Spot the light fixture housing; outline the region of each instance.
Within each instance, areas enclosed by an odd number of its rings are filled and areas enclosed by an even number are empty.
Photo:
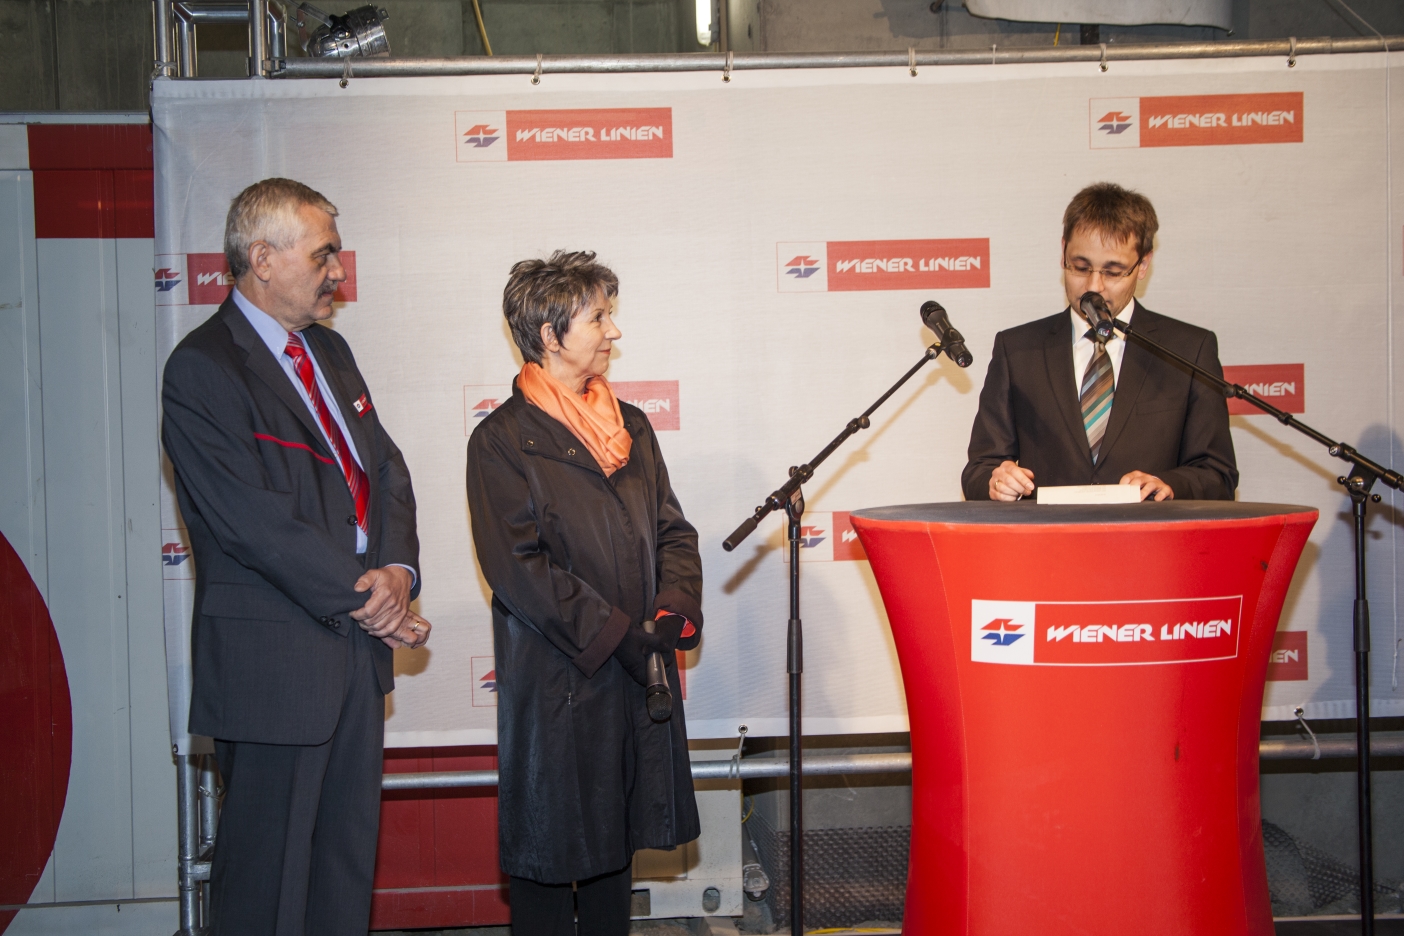
[[[390,46],[383,23],[389,16],[385,9],[370,5],[355,8],[340,16],[326,14],[309,3],[303,2],[296,8],[296,24],[303,49],[312,57],[333,57],[338,58],[384,56],[390,55]]]

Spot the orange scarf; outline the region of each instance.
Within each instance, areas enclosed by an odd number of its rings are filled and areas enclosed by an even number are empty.
[[[628,463],[632,439],[623,422],[618,401],[611,387],[603,377],[588,378],[584,395],[575,393],[536,363],[526,362],[518,375],[517,384],[527,401],[565,425],[591,453],[607,477]]]

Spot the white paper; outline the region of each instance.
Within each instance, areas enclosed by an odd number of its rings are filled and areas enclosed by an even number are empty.
[[[1096,505],[1137,503],[1141,501],[1139,485],[1130,484],[1099,484],[1091,485],[1049,486],[1036,488],[1036,501],[1040,504],[1061,504]]]

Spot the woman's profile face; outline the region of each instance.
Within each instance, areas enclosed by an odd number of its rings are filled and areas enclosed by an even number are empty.
[[[543,357],[543,366],[556,377],[568,385],[578,389],[586,379],[604,374],[607,370],[613,342],[623,336],[612,320],[613,300],[600,292],[572,316],[569,328],[564,336],[548,336],[549,326],[543,326],[543,341],[546,353]]]

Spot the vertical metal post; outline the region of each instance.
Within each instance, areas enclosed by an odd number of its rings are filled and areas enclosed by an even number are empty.
[[[801,682],[803,669],[799,578],[804,501],[801,491],[797,489],[786,505],[790,554],[790,608],[787,639],[787,669],[789,676],[789,787],[791,884],[791,933],[795,936],[803,935],[803,887],[802,710]]]
[[[204,755],[200,757],[199,778],[199,860],[205,863],[211,862],[218,822],[220,797],[221,793],[217,763],[214,755]],[[205,925],[209,925],[209,877],[203,877],[200,893]]]
[[[724,55],[730,50],[729,37],[729,19],[728,0],[717,0],[718,6],[718,51]]]
[[[195,872],[195,865],[198,859],[200,842],[198,791],[198,769],[194,756],[177,754],[176,759],[178,794],[178,830],[179,840],[178,863],[179,913],[180,925],[178,936],[199,936],[201,922],[199,892],[200,883]]]
[[[1358,818],[1360,880],[1361,928],[1362,936],[1374,936],[1372,821],[1371,799],[1369,658],[1370,650],[1369,607],[1366,592],[1366,507],[1369,487],[1356,471],[1347,486],[1353,502],[1356,587],[1353,615],[1356,670],[1356,718]]]
[[[172,23],[171,0],[153,0],[153,16],[155,67],[154,71],[157,77],[169,77],[173,69],[173,61],[171,52],[172,40]]]
[[[196,77],[198,73],[196,29],[195,23],[186,15],[182,15],[181,11],[176,12],[176,52],[179,77],[187,78]]]
[[[268,3],[268,11],[266,16],[269,53],[268,58],[273,59],[281,59],[286,57],[286,37],[284,15],[281,11],[281,5],[274,0]]]
[[[266,23],[268,12],[267,0],[249,0],[249,76],[255,78],[267,77],[264,63],[267,58]]]

